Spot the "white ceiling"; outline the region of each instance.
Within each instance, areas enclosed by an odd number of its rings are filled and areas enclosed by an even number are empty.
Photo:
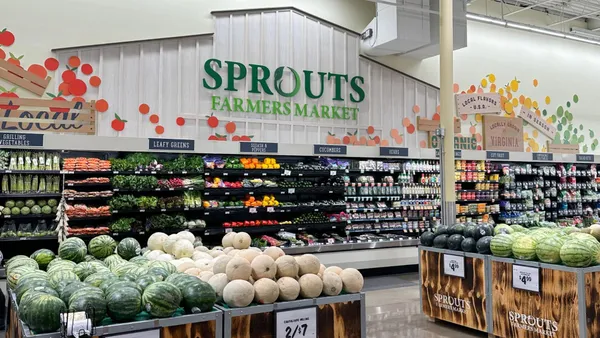
[[[600,19],[600,0],[494,0],[502,5],[503,16],[507,19],[518,13],[526,14],[527,11],[535,11],[547,13],[551,19],[546,26],[553,27],[558,26],[575,20]]]

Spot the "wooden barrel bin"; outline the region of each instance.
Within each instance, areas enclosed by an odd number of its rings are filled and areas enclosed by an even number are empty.
[[[215,307],[212,312],[179,316],[178,317],[154,319],[142,321],[115,324],[106,326],[100,326],[95,328],[94,337],[98,338],[115,335],[137,333],[135,337],[154,338],[221,338],[223,335],[223,319],[222,312]],[[18,316],[18,307],[16,304],[16,297],[14,293],[10,293],[9,310],[9,316],[7,325],[6,338],[61,338],[60,332],[40,334],[33,334],[26,324],[21,321]]]
[[[258,305],[241,308],[228,308],[224,306],[218,306],[223,313],[223,338],[270,338],[292,336],[311,336],[313,329],[316,337],[327,338],[366,338],[366,332],[365,293],[347,294],[329,297],[322,297],[314,299],[306,299],[272,304]],[[297,333],[301,331],[303,335]]]
[[[492,286],[493,335],[500,337],[517,337],[521,338],[544,337],[600,337],[600,266],[584,268],[575,268],[558,265],[491,257]]]
[[[419,254],[420,262],[419,267],[421,290],[421,308],[424,314],[430,318],[442,320],[484,332],[490,332],[489,321],[490,316],[489,299],[489,261],[487,255],[427,247],[419,247]]]

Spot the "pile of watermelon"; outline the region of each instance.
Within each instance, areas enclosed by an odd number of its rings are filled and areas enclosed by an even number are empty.
[[[179,274],[175,265],[167,261],[151,260],[141,255],[142,251],[139,243],[133,238],[126,238],[118,243],[110,236],[103,235],[93,238],[87,246],[84,241],[78,238],[69,238],[61,243],[57,254],[47,249],[39,249],[29,257],[21,255],[11,258],[6,265],[8,288],[16,294],[20,317],[35,334],[39,334],[58,331],[60,325],[59,320],[60,313],[68,311],[87,311],[96,325],[103,325],[156,318],[211,311],[216,300],[216,293],[209,284],[197,278],[172,283],[166,280]]]
[[[586,267],[600,263],[600,228],[600,224],[595,224],[588,228],[582,229],[571,227],[560,228],[556,227],[542,227],[524,228],[517,225],[503,226],[491,240],[490,248],[493,255],[501,257],[511,257],[522,260],[535,260],[546,263],[561,264],[572,267]]]
[[[483,223],[477,224],[468,222],[466,223],[457,223],[451,226],[441,225],[436,228],[434,232],[428,231],[422,234],[420,238],[421,245],[431,247],[477,253],[486,254],[490,254],[490,243],[493,237],[494,231],[494,225],[487,223]]]

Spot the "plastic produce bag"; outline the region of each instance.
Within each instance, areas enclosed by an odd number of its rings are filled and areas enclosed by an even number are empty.
[[[12,221],[5,221],[0,234],[0,237],[4,238],[15,237],[17,236],[17,233],[15,221],[10,220]]]
[[[23,237],[32,236],[33,234],[33,228],[31,223],[21,223],[20,225],[19,223],[19,228],[17,234],[19,237]]]
[[[47,224],[45,220],[38,220],[37,225],[33,232],[35,233],[33,234],[40,236],[45,235],[47,234],[49,230]]]

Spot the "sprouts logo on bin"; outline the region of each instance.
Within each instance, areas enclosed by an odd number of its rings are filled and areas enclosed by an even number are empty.
[[[444,295],[436,293],[434,296],[434,302],[438,307],[446,309],[454,312],[465,313],[471,310],[471,306],[470,301],[447,295]]]
[[[290,67],[280,66],[273,71],[265,65],[251,64],[246,65],[233,61],[223,61],[216,59],[209,59],[204,64],[204,70],[207,76],[202,81],[204,89],[217,90],[222,89],[231,92],[237,92],[242,83],[246,83],[248,87],[248,94],[264,95],[265,100],[215,95],[211,96],[211,110],[229,112],[267,114],[339,120],[356,120],[360,109],[355,105],[365,100],[364,78],[360,76],[350,78],[348,74],[340,74],[329,72],[314,72],[310,70],[304,70],[300,72]],[[301,103],[304,99],[298,102],[271,100],[267,96],[278,95],[283,98],[292,99],[302,90],[305,95],[306,99],[320,99],[324,94],[326,81],[333,82],[333,95],[332,100],[340,105],[325,105]],[[225,78],[220,74],[219,69],[227,68]],[[348,106],[346,102],[351,102],[355,107]]]
[[[530,315],[518,313],[509,310],[509,317],[510,325],[519,329],[528,331],[545,336],[555,337],[558,330],[558,323],[555,321],[549,319],[541,318]]]

